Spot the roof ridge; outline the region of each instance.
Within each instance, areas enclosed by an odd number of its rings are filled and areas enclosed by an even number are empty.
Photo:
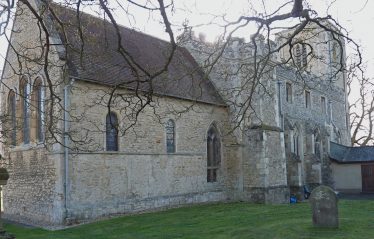
[[[158,94],[168,96],[172,95],[184,99],[192,100],[219,105],[226,105],[223,99],[212,82],[209,78],[204,77],[204,73],[200,66],[185,47],[177,46],[176,50],[167,70],[163,76],[159,75],[152,79],[152,85],[147,79],[138,80],[147,76],[143,71],[148,72],[152,72],[158,69],[164,69],[163,66],[167,61],[168,53],[171,48],[171,43],[153,36],[119,24],[118,28],[123,46],[136,64],[142,66],[140,72],[130,70],[131,66],[127,59],[117,50],[116,45],[119,39],[117,35],[117,31],[111,22],[107,20],[83,11],[79,11],[82,21],[81,26],[84,33],[83,36],[85,44],[81,44],[82,40],[77,32],[77,27],[78,23],[76,9],[52,1],[50,7],[56,15],[65,25],[66,40],[69,44],[66,50],[67,54],[67,62],[70,75],[82,79],[90,79],[90,81],[106,85],[121,85],[125,88],[130,87],[138,82],[140,90],[148,90],[152,86],[152,91]],[[79,54],[80,50],[85,50],[85,55]],[[105,35],[105,40],[101,38]]]
[[[171,44],[169,41],[155,36],[141,31],[124,25],[117,22],[115,24],[121,28],[131,31],[133,31],[136,33],[144,35],[148,37],[151,37],[155,39],[166,43]],[[113,23],[112,22],[107,20],[100,17],[87,12],[85,12],[82,10],[79,11],[79,12],[84,15],[88,17],[94,18],[103,22],[113,25]],[[56,2],[52,1],[50,1],[49,4],[57,6],[68,10],[76,12],[76,9],[70,6],[66,6]],[[178,44],[178,47],[184,48],[183,46],[179,46]]]

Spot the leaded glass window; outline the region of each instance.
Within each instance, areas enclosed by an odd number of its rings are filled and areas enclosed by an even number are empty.
[[[37,102],[34,102],[36,109],[36,136],[38,141],[40,142],[44,141],[43,118],[44,107],[44,103],[43,94],[44,94],[41,82],[40,80],[37,80],[34,89],[35,98],[33,99]]]
[[[302,53],[301,52],[300,45],[298,44],[296,44],[294,52],[295,52],[296,64],[298,67],[301,67],[302,62],[301,61],[301,57]]]
[[[314,134],[314,141],[315,139],[314,146],[314,151],[315,155],[319,158],[321,158],[321,144],[322,144],[320,135],[318,131]]]
[[[296,130],[293,137],[293,145],[294,149],[293,147],[293,152],[297,155],[299,155],[299,134],[297,130]]]
[[[311,108],[311,96],[309,91],[305,90],[304,92],[305,100],[305,108]]]
[[[326,98],[322,96],[321,99],[321,110],[324,116],[326,113]]]
[[[218,171],[221,159],[221,144],[219,135],[217,129],[213,126],[212,125],[208,131],[207,140],[207,182],[216,182],[217,180],[217,171]]]
[[[10,119],[11,133],[10,137],[10,141],[11,145],[15,146],[17,142],[15,141],[17,141],[16,136],[17,138],[16,120],[16,100],[14,91],[10,91],[8,101],[8,112]]]
[[[292,84],[290,83],[286,83],[286,101],[290,103],[292,103]]]
[[[30,141],[30,122],[29,117],[30,119],[29,108],[29,94],[30,90],[28,82],[26,80],[22,79],[20,86],[21,100],[21,106],[23,125],[23,142],[24,144],[28,144]]]
[[[175,144],[175,125],[174,121],[170,119],[170,120],[167,121],[166,126],[166,141],[167,153],[175,153],[176,149]]]
[[[116,114],[113,112],[111,112],[107,114],[106,119],[106,150],[109,151],[118,151],[118,120]]]
[[[307,55],[308,57],[307,50],[307,45],[304,43],[298,43],[295,45],[294,52],[294,59],[296,63],[296,64],[299,68],[304,67],[306,67],[308,63],[307,60]]]
[[[339,48],[338,50],[338,46],[339,47],[337,42],[334,42],[332,45],[332,61],[336,63],[339,61],[340,54],[338,54],[338,51],[341,49]]]
[[[306,44],[302,44],[302,62],[304,67],[307,66],[307,48]]]

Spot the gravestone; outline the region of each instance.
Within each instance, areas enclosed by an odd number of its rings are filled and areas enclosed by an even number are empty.
[[[330,187],[324,186],[319,186],[313,190],[310,196],[310,200],[312,211],[313,221],[313,225],[319,227],[331,227],[335,228],[339,226],[338,215],[338,207],[337,205],[338,199],[334,191]]]

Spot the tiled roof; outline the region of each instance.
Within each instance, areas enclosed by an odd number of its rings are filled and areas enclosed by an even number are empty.
[[[374,146],[352,147],[350,147],[342,145],[332,142],[330,142],[330,158],[335,161],[339,163],[353,163],[370,162],[374,162]]]
[[[209,79],[205,75],[191,55],[185,48],[177,47],[175,54],[166,72],[150,81],[146,74],[136,67],[137,73],[129,65],[118,50],[118,38],[114,26],[109,22],[85,13],[81,13],[80,18],[80,23],[83,34],[83,42],[81,39],[79,32],[76,10],[61,6],[55,3],[51,3],[52,8],[58,17],[64,24],[64,32],[55,19],[53,22],[54,26],[57,30],[66,50],[69,74],[73,77],[91,82],[113,86],[117,86],[124,87],[128,89],[139,89],[147,92],[151,90],[156,94],[169,96],[196,101],[219,105],[226,105]],[[171,47],[170,43],[134,30],[121,26],[119,28],[123,46],[125,51],[143,68],[148,72],[152,74],[163,68],[167,60]]]

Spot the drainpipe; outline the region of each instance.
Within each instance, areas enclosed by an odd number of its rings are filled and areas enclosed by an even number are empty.
[[[72,78],[69,83],[64,86],[64,117],[63,115],[64,123],[63,131],[64,139],[64,168],[65,172],[64,176],[64,195],[65,195],[64,199],[65,219],[65,221],[68,217],[68,207],[69,209],[68,200],[68,194],[69,182],[68,178],[69,172],[69,164],[68,166],[69,158],[69,150],[68,146],[69,142],[68,127],[68,120],[69,114],[68,110],[69,104],[69,91],[74,82],[74,79]]]

